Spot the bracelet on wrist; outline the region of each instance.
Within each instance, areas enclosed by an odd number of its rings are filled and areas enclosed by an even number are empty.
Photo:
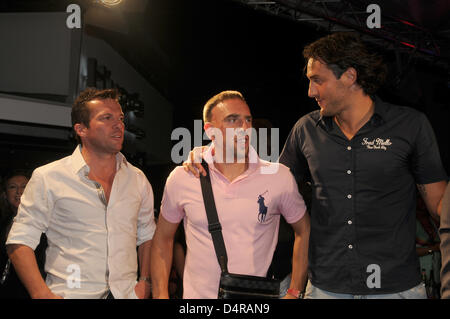
[[[304,295],[304,291],[300,292],[299,290],[293,288],[289,288],[287,291],[287,295],[288,294],[298,299],[303,299]]]
[[[148,276],[140,276],[138,280],[138,282],[143,281],[147,282],[147,283],[151,284],[151,278]]]

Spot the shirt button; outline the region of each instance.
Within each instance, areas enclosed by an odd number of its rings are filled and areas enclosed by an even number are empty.
[[[347,196],[348,199],[351,199],[352,197],[351,193],[350,195],[349,193]]]
[[[352,224],[352,221],[350,220],[349,219],[347,223],[350,225]]]
[[[351,175],[350,174],[353,172],[351,170],[347,170],[347,174]]]
[[[347,150],[351,150],[352,148],[353,147],[349,146],[348,145]]]
[[[348,246],[349,249],[353,249],[353,247],[350,243]]]

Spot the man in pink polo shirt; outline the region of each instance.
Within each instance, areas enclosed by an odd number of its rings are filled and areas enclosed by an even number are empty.
[[[280,214],[291,224],[295,232],[292,277],[288,296],[297,297],[306,284],[307,256],[310,224],[304,201],[298,191],[296,182],[286,166],[261,160],[254,149],[250,146],[248,135],[241,133],[252,127],[252,116],[243,96],[238,91],[225,91],[210,99],[205,105],[203,114],[205,123],[204,128],[213,142],[204,158],[209,167],[216,206],[228,257],[228,270],[232,273],[259,276],[266,276],[277,243]],[[217,298],[221,271],[216,256],[211,236],[208,230],[208,223],[199,179],[179,166],[172,171],[166,182],[157,229],[153,240],[151,266],[153,293],[153,298],[168,298],[168,281],[171,267],[174,235],[180,222],[184,220],[187,250],[183,282],[184,292],[183,298]],[[233,129],[237,134],[227,135],[227,130]]]

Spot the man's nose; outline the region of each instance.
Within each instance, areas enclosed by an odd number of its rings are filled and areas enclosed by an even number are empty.
[[[251,127],[251,122],[247,121],[248,120],[243,120],[242,126],[241,127],[245,130],[246,130]]]
[[[313,98],[317,96],[317,90],[314,84],[310,82],[309,85],[308,92],[308,96],[311,98]]]
[[[122,121],[124,120],[120,120],[120,119],[115,122],[113,127],[116,128],[118,128],[123,129],[125,126],[124,122]]]

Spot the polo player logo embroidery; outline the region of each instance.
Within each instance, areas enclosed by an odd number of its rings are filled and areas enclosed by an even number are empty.
[[[268,208],[269,207],[265,206],[265,198],[262,196],[264,195],[269,192],[268,191],[267,189],[265,192],[259,195],[258,194],[258,198],[257,203],[259,204],[259,208],[258,221],[262,224],[265,220]]]
[[[367,138],[363,138],[362,146],[363,145],[364,145],[368,148],[366,149],[381,149],[386,151],[388,147],[392,145],[392,143],[389,139],[383,140],[385,139],[378,138],[371,140],[370,140]]]

